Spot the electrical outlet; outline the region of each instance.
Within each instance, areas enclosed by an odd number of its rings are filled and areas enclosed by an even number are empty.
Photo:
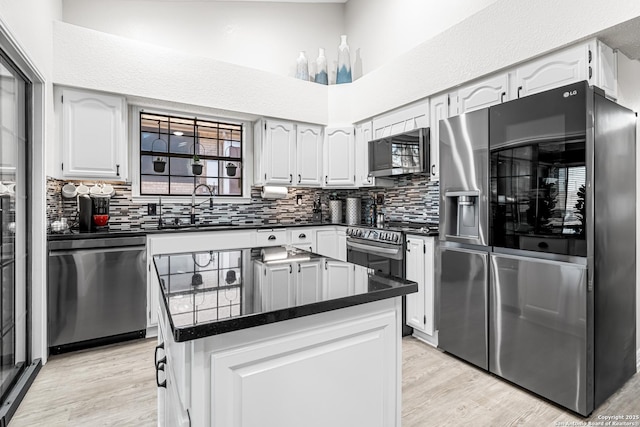
[[[377,193],[376,198],[376,204],[379,205],[383,205],[384,203],[384,194],[382,193]]]
[[[150,215],[156,215],[157,213],[157,204],[155,203],[149,203],[148,206],[148,210],[147,214]]]
[[[296,198],[296,204],[298,205],[302,205],[302,195],[297,195]]]

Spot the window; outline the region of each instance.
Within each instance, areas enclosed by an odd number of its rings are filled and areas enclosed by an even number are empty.
[[[243,125],[160,114],[140,112],[140,195],[191,195],[195,187],[201,184],[207,184],[216,195],[242,197],[243,182],[242,163]],[[200,187],[196,193],[205,195],[209,193],[204,187]]]

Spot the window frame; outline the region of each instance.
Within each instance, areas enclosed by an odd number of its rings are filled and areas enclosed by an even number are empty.
[[[140,165],[141,155],[141,145],[140,114],[145,113],[169,116],[173,117],[194,119],[238,125],[242,125],[242,169],[238,172],[242,173],[242,191],[241,196],[214,196],[214,204],[247,204],[251,202],[251,184],[253,180],[253,123],[251,119],[243,117],[224,116],[208,112],[204,112],[196,107],[192,109],[187,108],[176,110],[165,108],[161,106],[140,104],[130,105],[129,112],[129,151],[130,157],[129,161],[132,190],[132,198],[134,202],[145,203],[158,202],[161,197],[163,203],[184,203],[191,198],[191,194],[185,195],[144,195],[140,193],[141,183]],[[206,195],[197,195],[195,199],[200,200],[209,199]]]

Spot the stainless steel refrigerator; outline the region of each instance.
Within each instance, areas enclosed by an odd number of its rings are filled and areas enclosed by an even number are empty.
[[[598,90],[583,82],[502,104],[486,110],[488,127],[469,127],[469,114],[441,122],[441,170],[457,171],[455,178],[441,172],[441,236],[445,248],[441,254],[441,289],[440,338],[443,349],[481,366],[475,358],[468,358],[457,350],[461,347],[468,354],[487,354],[489,371],[582,415],[588,415],[635,373],[635,128],[636,118],[634,113],[605,98]],[[461,258],[454,260],[446,248],[460,239],[451,221],[464,222],[454,211],[455,196],[460,182],[488,182],[479,194],[489,194],[486,206],[480,196],[478,203],[486,212],[487,220],[483,221],[483,210],[477,214],[479,231],[487,227],[487,266],[481,274],[478,267],[468,269]],[[488,134],[488,156],[479,153],[478,161],[485,162],[486,176],[478,177],[476,168],[460,168],[456,153],[469,142],[483,140]],[[452,336],[457,331],[477,328],[479,318],[466,320],[461,312],[452,316],[447,309],[475,305],[468,313],[486,313],[486,341]],[[468,289],[486,273],[486,303],[477,295],[452,291],[466,270],[473,271],[476,277],[465,281]],[[457,211],[461,212],[459,195]]]

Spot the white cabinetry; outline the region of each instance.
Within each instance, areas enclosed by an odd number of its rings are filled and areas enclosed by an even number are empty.
[[[324,157],[324,187],[352,187],[355,183],[355,130],[351,125],[346,127],[326,127],[325,132]]]
[[[320,301],[322,297],[322,260],[313,260],[315,261],[294,263],[294,268],[296,292],[296,302],[298,305],[303,304],[310,304]]]
[[[356,176],[356,186],[363,187],[369,187],[375,185],[375,178],[369,175],[369,146],[368,142],[373,139],[373,130],[371,120],[363,123],[356,125],[355,144]]]
[[[414,336],[437,346],[437,337],[435,333],[434,261],[435,251],[435,237],[407,235],[406,242],[406,279],[418,282],[418,292],[406,296],[406,314],[407,324],[414,328]]]
[[[257,185],[271,184],[275,185],[300,186],[320,186],[322,182],[322,150],[323,136],[322,127],[311,125],[296,124],[289,122],[269,119],[257,122],[254,128],[256,142],[255,181]]]
[[[512,98],[522,97],[576,82],[587,80],[590,85],[595,85],[603,89],[608,97],[617,99],[617,62],[613,50],[599,41],[594,39],[588,42],[576,45],[545,56],[517,67],[513,70],[512,89]]]
[[[292,246],[311,252],[316,252],[315,235],[316,233],[314,228],[310,227],[305,227],[303,228],[294,228],[290,229],[289,242]]]
[[[86,178],[125,181],[127,176],[126,102],[124,97],[67,88],[63,88],[58,91],[60,101],[61,115],[61,143],[62,151],[61,174],[63,178],[81,179]]]
[[[373,118],[373,138],[376,139],[413,130],[419,128],[424,128],[429,126],[429,100],[425,99]]]
[[[355,289],[355,270],[352,264],[330,260],[324,260],[324,271],[322,276],[323,282],[322,288],[324,299],[331,299],[345,297],[353,294]]]
[[[262,299],[262,310],[268,311],[292,307],[295,303],[295,294],[293,291],[295,284],[293,273],[293,268],[291,263],[281,264],[268,265],[263,264],[262,267],[264,278],[261,282],[260,288]]]
[[[451,113],[451,94],[446,93],[432,97],[430,101],[430,179],[435,181],[439,179],[439,121],[448,117],[456,113]]]
[[[324,227],[316,231],[315,242],[316,240],[316,253],[342,261],[346,261],[346,227]]]
[[[458,114],[469,112],[501,103],[510,99],[509,90],[509,73],[502,73],[500,74],[491,76],[461,87],[458,90]]]

